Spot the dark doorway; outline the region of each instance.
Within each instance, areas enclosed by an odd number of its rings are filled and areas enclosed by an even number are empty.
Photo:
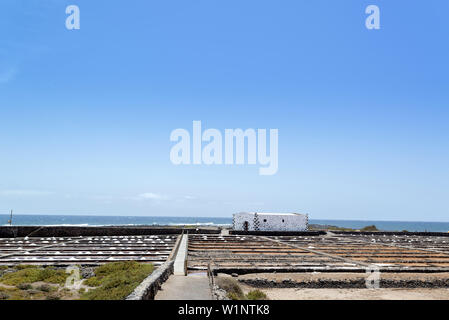
[[[249,225],[248,221],[244,221],[243,226],[244,231],[248,231],[249,227]]]

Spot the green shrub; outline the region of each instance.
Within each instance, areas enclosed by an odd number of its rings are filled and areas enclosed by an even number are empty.
[[[15,269],[20,270],[27,269],[38,268],[38,266],[34,265],[18,265],[14,267]]]
[[[27,290],[27,294],[35,296],[33,295],[41,295],[42,293],[40,291],[32,289],[28,289],[30,290]]]
[[[84,281],[83,284],[88,286],[91,287],[99,287],[101,284],[101,282],[99,278],[95,276],[90,278],[89,278]]]
[[[6,300],[10,298],[10,297],[7,293],[3,292],[0,291],[0,300]]]
[[[36,268],[28,268],[26,269],[22,269],[18,271],[10,273],[4,275],[0,278],[0,282],[1,282],[8,285],[15,285],[17,286],[24,283],[32,283],[38,281],[39,281],[40,277],[39,278],[40,270]]]
[[[245,298],[245,296],[244,295],[240,295],[232,292],[228,292],[230,293],[227,293],[227,297],[232,300],[244,300]]]
[[[245,296],[237,281],[235,279],[228,277],[219,277],[216,279],[216,283],[219,287],[227,292],[227,296],[232,300],[240,300],[245,299]]]
[[[91,286],[98,287],[82,294],[81,298],[89,300],[121,300],[127,297],[147,276],[153,272],[154,268],[153,264],[144,264],[133,261],[127,261],[123,262],[119,262],[106,264],[95,269],[95,276],[85,280],[84,284]]]
[[[45,282],[57,284],[64,284],[69,274],[66,273],[65,270],[60,270],[48,268],[46,268],[41,270],[40,276],[42,280],[39,280]]]
[[[38,287],[36,289],[43,292],[48,292],[52,291],[52,287],[50,285],[46,284],[43,284]]]
[[[268,298],[265,293],[260,290],[256,289],[257,290],[253,290],[247,293],[246,298],[249,300],[267,300]]]
[[[375,225],[369,225],[371,226],[367,226],[361,229],[360,231],[365,232],[374,232],[379,231]]]
[[[68,276],[63,270],[56,270],[49,268],[30,267],[26,267],[15,272],[5,274],[0,278],[0,282],[9,285],[18,285],[26,283],[32,283],[40,281],[46,282],[50,283],[63,284]]]
[[[4,288],[0,287],[0,300],[4,299],[5,300],[29,300],[40,299],[43,297],[42,293],[32,289],[26,290],[21,290],[17,288]]]
[[[27,283],[22,283],[18,285],[17,284],[17,288],[18,288],[22,290],[27,290],[32,289],[32,288],[31,284]]]
[[[60,297],[55,294],[51,294],[53,295],[48,295],[46,298],[46,300],[60,300]]]

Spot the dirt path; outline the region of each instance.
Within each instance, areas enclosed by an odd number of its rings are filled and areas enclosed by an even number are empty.
[[[353,300],[449,300],[449,289],[301,289],[287,288],[285,289],[262,289],[271,300]]]

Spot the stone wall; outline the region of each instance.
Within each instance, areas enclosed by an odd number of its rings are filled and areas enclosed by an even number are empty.
[[[114,236],[137,235],[149,235],[172,234],[181,234],[184,228],[168,227],[138,226],[128,227],[130,226],[107,226],[103,227],[89,226],[84,227],[74,226],[0,226],[0,238],[5,238],[24,237],[28,236],[33,237],[63,237],[86,236]],[[221,231],[217,228],[200,228],[196,229],[190,228],[186,228],[190,234],[217,234]]]
[[[231,235],[246,235],[267,236],[316,236],[325,235],[327,231],[248,231],[230,230],[229,233]]]
[[[174,261],[172,260],[166,262],[159,267],[138,286],[125,300],[154,300],[155,295],[162,285],[174,271]]]
[[[356,231],[332,231],[332,233],[340,235],[384,235],[388,236],[390,235],[411,236],[434,236],[449,237],[449,231],[448,233],[442,232],[413,232],[391,231],[378,231],[368,232],[362,231],[364,232]]]

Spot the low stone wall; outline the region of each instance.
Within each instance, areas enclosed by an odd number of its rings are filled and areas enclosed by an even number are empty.
[[[168,227],[138,226],[128,227],[130,226],[105,226],[101,227],[91,226],[82,227],[76,226],[0,226],[0,238],[5,238],[24,237],[28,236],[35,237],[64,237],[87,236],[114,236],[137,235],[150,235],[173,234],[181,234],[184,228]],[[221,230],[210,228],[200,228],[196,229],[190,228],[186,228],[190,234],[219,234]]]
[[[162,285],[174,271],[174,261],[167,261],[159,267],[138,286],[125,300],[154,300],[155,295]]]
[[[230,230],[229,233],[231,235],[247,235],[268,236],[317,236],[324,235],[327,233],[324,231],[246,231]]]
[[[368,232],[362,231],[332,231],[332,233],[340,235],[384,235],[389,236],[387,235],[414,236],[434,236],[445,237],[449,237],[449,233],[441,232],[409,232],[381,231]]]
[[[163,284],[174,272],[175,257],[176,257],[181,245],[182,236],[178,236],[178,238],[172,251],[167,261],[160,266],[150,275],[142,281],[126,299],[127,300],[154,300],[156,294]]]
[[[336,288],[346,289],[351,288],[366,288],[366,282],[365,278],[340,280],[319,279],[312,281],[304,281],[298,282],[291,279],[286,279],[281,281],[277,281],[264,279],[259,279],[239,279],[238,282],[257,288],[301,288],[305,289]],[[449,288],[449,279],[437,279],[425,281],[426,280],[400,279],[381,279],[379,284],[380,288]]]

